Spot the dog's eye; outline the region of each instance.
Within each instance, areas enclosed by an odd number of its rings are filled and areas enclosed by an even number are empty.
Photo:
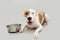
[[[29,12],[25,12],[24,15],[26,18],[29,14]]]
[[[32,14],[34,14],[33,12]]]
[[[29,15],[29,12],[25,12],[25,15]]]
[[[28,15],[28,12],[24,13],[27,15]]]

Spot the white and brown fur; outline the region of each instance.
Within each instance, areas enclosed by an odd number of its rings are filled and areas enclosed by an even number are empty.
[[[36,12],[35,10],[31,9],[27,9],[25,10],[24,11],[24,16],[26,19],[26,23],[24,25],[21,29],[20,32],[23,32],[25,27],[34,28],[36,28],[34,35],[35,38],[37,39],[39,35],[38,36],[39,30],[40,32],[43,28],[43,25],[48,24],[48,15],[43,12]],[[32,20],[32,24],[30,25],[28,24],[29,20],[27,20],[28,17],[31,17],[32,18],[31,22]]]

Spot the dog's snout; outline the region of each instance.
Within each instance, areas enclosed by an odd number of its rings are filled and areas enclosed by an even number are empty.
[[[28,20],[31,20],[33,18],[29,17],[28,16]]]

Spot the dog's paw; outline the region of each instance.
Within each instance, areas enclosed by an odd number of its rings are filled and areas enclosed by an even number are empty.
[[[23,33],[24,29],[23,31],[22,29],[18,32]]]
[[[39,37],[38,33],[35,33],[34,36],[35,39],[38,39]]]

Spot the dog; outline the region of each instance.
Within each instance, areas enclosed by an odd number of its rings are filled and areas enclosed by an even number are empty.
[[[8,33],[15,33],[19,32],[19,31],[21,28],[21,24],[11,24],[6,26],[8,30]]]
[[[34,38],[38,39],[39,34],[38,34],[43,28],[43,26],[48,24],[49,17],[48,16],[48,15],[43,12],[36,12],[35,10],[31,9],[27,9],[25,10],[24,11],[24,16],[26,19],[26,21],[24,25],[21,29],[20,32],[23,32],[26,27],[31,28],[36,28],[34,35]]]

